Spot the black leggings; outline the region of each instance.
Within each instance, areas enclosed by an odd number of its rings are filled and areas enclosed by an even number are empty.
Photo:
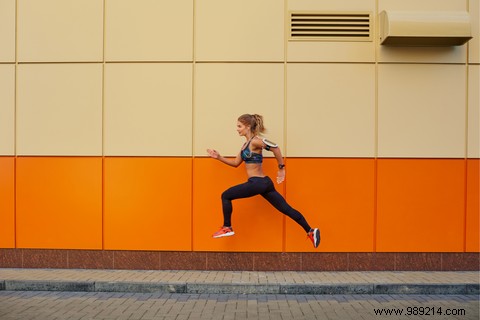
[[[224,219],[224,226],[231,227],[231,217],[233,209],[232,204],[232,200],[251,197],[259,194],[263,197],[278,210],[298,223],[306,232],[310,232],[310,227],[303,215],[288,204],[281,194],[277,192],[271,179],[267,176],[263,177],[250,177],[246,183],[233,186],[221,194]]]

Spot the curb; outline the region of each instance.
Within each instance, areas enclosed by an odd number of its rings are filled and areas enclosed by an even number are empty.
[[[110,282],[100,281],[68,281],[12,280],[0,280],[0,290],[9,291],[57,291],[80,292],[113,292],[136,293],[167,293],[190,294],[261,294],[320,295],[346,294],[350,295],[357,294],[384,294],[389,295],[393,294],[438,295],[480,295],[480,284],[351,284],[294,284],[270,285],[234,283],[230,284],[218,283],[164,283],[142,282],[122,282],[114,281]]]
[[[60,291],[83,292],[90,292],[95,291],[95,282],[71,281],[50,281],[28,280],[8,280],[4,281],[3,290],[10,291]]]
[[[94,283],[95,292],[114,292],[137,293],[186,293],[186,284],[178,284],[180,283],[173,284],[163,283],[141,282],[104,282],[100,281]]]

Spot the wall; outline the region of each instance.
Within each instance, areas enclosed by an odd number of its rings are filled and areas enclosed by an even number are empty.
[[[0,0],[0,248],[26,249],[113,250],[220,252],[423,252],[454,253],[479,252],[479,107],[480,63],[479,0],[408,1],[390,0],[333,1],[287,0],[240,1],[210,0],[141,0]],[[269,138],[279,143],[286,158],[288,180],[277,189],[316,226],[322,229],[322,245],[315,251],[300,228],[258,198],[236,201],[233,219],[236,236],[216,241],[210,236],[222,223],[220,193],[229,186],[245,181],[245,174],[206,157],[206,148],[215,148],[226,156],[235,156],[243,142],[235,132],[236,118],[243,113],[264,114]],[[465,46],[438,48],[395,48],[381,46],[377,38],[378,13],[384,10],[470,11],[474,38]],[[372,41],[289,41],[288,36],[288,13],[293,10],[372,12],[374,25]],[[270,157],[265,162],[266,173],[274,177],[276,162]]]

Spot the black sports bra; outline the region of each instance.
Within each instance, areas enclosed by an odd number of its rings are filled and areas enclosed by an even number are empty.
[[[253,138],[251,139],[250,139],[244,149],[241,150],[241,157],[243,161],[248,164],[251,163],[262,163],[263,161],[263,155],[260,153],[251,152],[249,147],[250,143]]]

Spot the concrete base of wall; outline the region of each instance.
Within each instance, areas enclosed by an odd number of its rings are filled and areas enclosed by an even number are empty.
[[[148,251],[63,250],[51,249],[0,249],[0,268],[54,268],[77,269],[116,269],[139,270],[221,270],[244,271],[476,271],[480,270],[480,253],[352,253],[348,252],[328,253],[295,253],[243,252],[182,252]]]

